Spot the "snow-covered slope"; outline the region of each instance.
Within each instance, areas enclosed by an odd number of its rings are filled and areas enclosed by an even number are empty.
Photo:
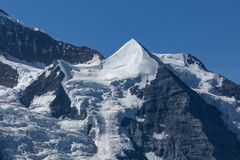
[[[89,156],[93,156],[96,151],[96,148],[92,140],[80,132],[73,131],[69,130],[67,131],[63,130],[59,124],[60,120],[31,112],[26,108],[17,103],[0,103],[1,107],[0,112],[0,119],[1,117],[0,126],[0,140],[1,144],[0,149],[1,150],[0,157],[2,159],[43,159],[60,160],[83,159],[88,159]],[[71,126],[71,123],[67,124]]]

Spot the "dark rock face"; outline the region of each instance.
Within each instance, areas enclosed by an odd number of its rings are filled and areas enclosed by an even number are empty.
[[[59,86],[61,87],[57,89],[55,93],[56,95],[56,97],[52,102],[50,106],[52,112],[52,116],[58,118],[62,116],[64,117],[68,117],[72,119],[78,119],[82,118],[78,115],[78,110],[74,107],[75,108],[71,108],[71,102],[68,96],[65,92],[62,86]]]
[[[187,54],[186,56],[185,63],[189,65],[193,64],[197,64],[198,66],[207,71],[207,69],[203,63],[198,59],[190,54]]]
[[[0,85],[1,85],[12,88],[18,84],[18,79],[19,75],[18,75],[17,71],[10,66],[1,62],[0,63]]]
[[[0,13],[6,16],[9,16],[6,12],[1,9],[0,8]]]
[[[28,62],[40,62],[49,65],[55,60],[61,59],[67,61],[71,63],[82,63],[91,60],[95,53],[101,57],[100,53],[87,47],[77,47],[70,44],[55,40],[45,33],[40,31],[36,31],[25,26],[20,23],[15,21],[8,17],[0,15],[0,52],[5,53],[6,57],[8,55],[13,56],[21,60],[24,60]],[[4,15],[7,15],[4,11],[0,11],[1,13],[5,13]]]
[[[233,82],[227,79],[224,79],[222,83],[222,86],[218,88],[217,89],[217,90],[221,95],[230,97],[234,97],[238,100],[240,100],[240,85],[236,84]]]
[[[126,157],[122,157],[119,159],[140,159],[135,155],[141,155],[142,159],[146,159],[144,153],[153,152],[158,156],[166,160],[211,160],[215,159],[222,160],[238,160],[240,156],[240,145],[236,137],[237,136],[227,129],[222,120],[220,114],[216,108],[205,103],[200,96],[189,88],[171,72],[162,65],[160,64],[156,80],[152,81],[151,84],[143,90],[142,89],[144,102],[142,108],[137,113],[137,117],[144,119],[143,123],[129,118],[122,119],[122,127],[126,129],[133,142],[134,147],[137,154],[133,151],[125,151]],[[154,134],[161,135],[160,138],[154,138]],[[139,91],[135,90],[137,96]]]
[[[52,116],[57,118],[62,117],[69,117],[73,119],[77,119],[79,118],[77,109],[71,107],[71,102],[69,98],[65,92],[63,87],[61,84],[65,76],[64,74],[57,63],[56,62],[53,66],[39,76],[37,80],[36,80],[25,89],[20,99],[20,101],[24,106],[29,107],[35,95],[36,96],[40,96],[49,92],[54,92],[55,98],[51,103],[50,106],[52,112]],[[51,72],[47,76],[48,73],[46,72]]]

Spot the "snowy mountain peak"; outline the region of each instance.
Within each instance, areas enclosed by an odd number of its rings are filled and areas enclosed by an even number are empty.
[[[111,56],[105,60],[105,66],[108,66],[109,63],[113,63],[114,62],[119,68],[119,65],[125,66],[126,65],[130,65],[132,61],[135,65],[139,64],[143,57],[144,58],[150,58],[149,54],[144,48],[144,47],[135,40],[133,38],[126,43],[117,51]],[[117,62],[116,64],[115,62]],[[112,65],[114,64],[110,64]]]
[[[139,43],[136,40],[132,39],[126,43],[117,51],[103,62],[103,67],[104,69],[110,71],[107,73],[114,73],[115,76],[124,78],[127,77],[135,77],[139,76],[147,78],[146,80],[151,80],[155,79],[158,67],[158,62],[154,59],[152,58],[151,53],[147,53],[149,52]]]
[[[131,39],[124,44],[124,46],[127,45],[132,45],[141,46],[141,44],[136,40],[132,38],[133,39]]]
[[[138,54],[140,57],[141,55],[144,51],[143,47],[141,47],[143,46],[139,44],[139,42],[134,39],[131,39],[125,43],[118,51],[113,54],[110,58],[120,54],[123,56],[123,55],[130,56],[130,54]]]

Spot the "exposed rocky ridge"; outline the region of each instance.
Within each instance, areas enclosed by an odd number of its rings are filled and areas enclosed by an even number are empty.
[[[9,16],[6,12],[1,9],[0,8],[0,13],[6,16]]]
[[[76,108],[72,108],[71,106],[71,102],[68,96],[65,92],[63,87],[62,84],[61,84],[65,76],[57,62],[56,62],[46,71],[42,73],[39,77],[24,90],[20,98],[20,102],[25,106],[29,108],[35,96],[41,96],[50,92],[54,92],[52,94],[56,96],[50,104],[50,106],[46,106],[46,107],[50,107],[52,116],[57,118],[62,117],[69,117],[73,119],[79,119],[79,117]]]
[[[52,63],[56,60],[61,59],[67,61],[71,63],[82,63],[87,61],[92,60],[93,56],[97,55],[102,59],[102,55],[97,51],[84,46],[83,47],[79,47],[60,41],[55,40],[51,37],[45,33],[39,30],[30,29],[17,21],[11,18],[3,11],[1,11],[2,15],[0,13],[0,52],[4,54],[7,58],[7,55],[13,56],[21,60],[24,60],[28,62],[40,62],[48,65]]]

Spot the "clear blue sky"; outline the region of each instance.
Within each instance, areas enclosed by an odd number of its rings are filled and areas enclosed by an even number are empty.
[[[154,52],[169,53],[185,52],[190,53],[201,59],[210,70],[220,73],[234,81],[240,83],[240,0],[117,0],[22,0],[0,0],[0,8],[4,10],[12,16],[20,20],[31,27],[37,26],[55,38],[72,43],[76,45],[85,45],[98,50],[107,57],[120,47],[124,43],[131,38],[134,38],[142,43],[145,47]]]

